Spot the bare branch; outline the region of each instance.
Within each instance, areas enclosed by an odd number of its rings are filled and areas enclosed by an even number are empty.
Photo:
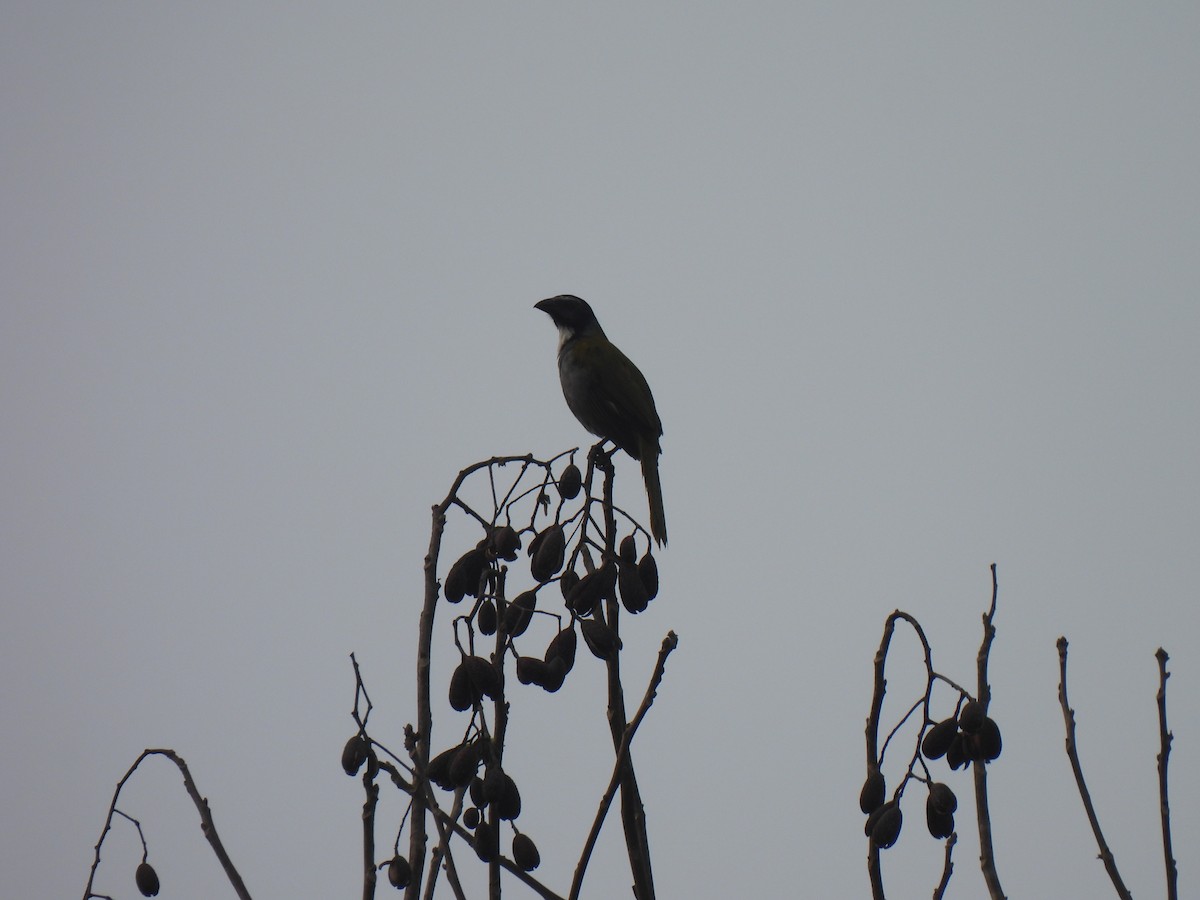
[[[121,791],[143,761],[151,756],[158,755],[169,759],[181,772],[185,789],[200,814],[202,832],[210,844],[235,892],[241,900],[250,900],[250,896],[241,877],[222,844],[206,799],[201,796],[195,784],[185,761],[171,749],[145,749],[117,784],[102,833],[95,847],[95,856],[84,894],[84,900],[101,896],[93,893],[92,888],[100,860],[101,848],[112,823]]]
[[[1077,750],[1075,716],[1074,711],[1070,708],[1067,692],[1067,659],[1068,643],[1065,637],[1060,637],[1057,642],[1060,665],[1059,699],[1064,718],[1066,734],[1066,750],[1086,813],[1098,845],[1100,857],[1119,896],[1124,900],[1131,900],[1132,896],[1124,884],[1116,867],[1115,859],[1104,838],[1083,774]]]
[[[576,868],[569,895],[570,900],[578,898],[585,872],[603,823],[621,780],[633,737],[653,702],[664,674],[667,657],[678,646],[678,637],[673,631],[669,631],[661,645],[656,665],[641,704],[634,718],[625,730],[616,757],[610,781],[603,795]]]
[[[980,859],[982,872],[992,900],[1005,900],[996,868],[988,804],[986,763],[980,759],[973,767],[973,776],[981,854]],[[993,621],[996,611],[998,592],[997,568],[994,562],[991,566],[993,589],[990,607],[982,618],[984,634],[977,657],[977,698],[986,712],[990,703],[990,687],[987,676],[990,648],[995,636]]]
[[[933,900],[942,900],[947,889],[953,871],[952,854],[953,848],[958,840],[956,831],[947,838],[945,846],[944,864],[942,876],[933,894]]]
[[[1178,875],[1176,861],[1173,856],[1168,793],[1168,763],[1173,735],[1168,729],[1166,707],[1166,684],[1169,677],[1166,667],[1169,658],[1165,650],[1159,648],[1156,653],[1159,669],[1159,688],[1156,696],[1159,716],[1160,750],[1157,760],[1164,858],[1166,874],[1168,900],[1178,900],[1177,879]]]

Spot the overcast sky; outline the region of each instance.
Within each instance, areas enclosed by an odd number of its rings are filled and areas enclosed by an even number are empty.
[[[660,897],[867,896],[859,792],[872,659],[886,614],[900,606],[923,621],[945,674],[970,684],[994,561],[1002,584],[990,674],[1006,750],[989,774],[999,874],[1010,897],[1099,897],[1109,892],[1064,756],[1054,640],[1068,635],[1083,762],[1116,859],[1136,897],[1163,895],[1156,787],[1156,647],[1170,651],[1174,828],[1185,894],[1200,878],[1188,850],[1200,843],[1200,687],[1196,570],[1200,547],[1200,12],[1194,4],[406,3],[351,5],[7,2],[0,13],[0,585],[0,879],[7,897],[79,897],[114,784],[143,747],[171,746],[186,759],[255,898],[355,896],[359,886],[361,786],[341,773],[357,653],[376,704],[375,735],[397,747],[414,712],[415,630],[430,512],[462,466],[497,453],[554,454],[589,440],[561,402],[550,321],[531,304],[562,291],[582,295],[652,384],[665,428],[661,469],[672,544],[661,555],[662,595],[626,629],[625,668],[638,694],[668,628],[681,638],[636,749]],[[520,824],[543,846],[542,877],[564,893],[611,759],[597,663],[585,656],[561,695],[515,697],[511,770],[526,797]],[[231,897],[172,767],[157,761],[132,781],[122,808],[142,821],[167,898]],[[892,898],[929,897],[940,873],[941,845],[924,834],[921,792],[907,793],[905,834],[884,860]],[[947,776],[962,798],[952,896],[982,896],[967,777]],[[128,898],[141,847],[129,825],[110,836],[96,890]],[[627,897],[628,873],[612,822],[586,896]],[[892,713],[916,696],[914,641],[897,638]],[[628,506],[644,510],[635,465],[618,470]],[[462,722],[443,709],[436,722],[446,743]]]

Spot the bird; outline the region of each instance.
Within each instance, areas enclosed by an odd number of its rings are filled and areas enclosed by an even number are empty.
[[[649,503],[651,534],[659,546],[666,546],[667,534],[658,465],[663,429],[649,385],[638,367],[608,339],[590,305],[580,297],[564,294],[539,301],[533,307],[548,314],[559,331],[557,362],[562,390],[568,407],[583,427],[601,439],[610,441],[640,463]]]

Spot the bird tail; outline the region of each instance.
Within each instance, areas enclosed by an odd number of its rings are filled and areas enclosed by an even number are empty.
[[[650,447],[644,449],[641,455],[641,467],[649,502],[650,518],[650,530],[653,537],[660,546],[665,546],[667,542],[667,535],[665,521],[665,515],[658,469],[659,454],[656,448]]]

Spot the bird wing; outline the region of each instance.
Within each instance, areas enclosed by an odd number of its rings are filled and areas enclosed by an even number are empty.
[[[635,459],[642,458],[642,447],[650,447],[656,454],[662,427],[647,381],[635,364],[610,342],[604,343],[581,341],[573,348],[577,356],[570,368],[577,376],[570,386],[564,384],[569,406],[584,426],[600,437],[609,439]]]

